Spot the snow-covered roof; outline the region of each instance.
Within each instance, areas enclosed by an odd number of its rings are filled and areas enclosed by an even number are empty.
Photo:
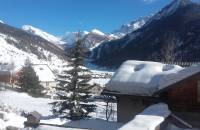
[[[144,111],[139,114],[135,116],[135,118],[123,126],[119,129],[117,130],[155,130],[155,128],[161,124],[171,113],[171,111],[169,110],[167,105],[163,103],[158,103],[160,104],[157,104],[150,106],[144,110]]]
[[[106,89],[112,91],[116,91],[124,94],[137,95],[145,95],[149,96],[153,94],[158,88],[159,84],[164,76],[165,76],[169,74],[176,73],[184,68],[181,67],[176,65],[166,65],[161,63],[144,61],[125,61],[111,79],[107,85],[106,83]]]
[[[106,86],[106,90],[118,92],[118,93],[131,95],[150,96],[154,94],[154,93],[163,89],[186,78],[200,72],[200,65],[194,65],[190,67],[186,68],[183,68],[177,65],[169,65],[156,62],[142,61],[125,61],[111,79]]]
[[[196,74],[200,72],[200,64],[195,64],[197,65],[193,65],[189,67],[185,68],[181,70],[176,73],[173,73],[169,74],[162,78],[162,80],[160,81],[158,89],[161,90],[171,85],[180,81]]]
[[[9,71],[4,70],[0,70],[0,75],[3,76],[7,75],[11,75],[11,72]]]
[[[54,82],[56,78],[52,71],[48,66],[49,65],[43,64],[37,64],[39,65],[34,65],[32,66],[37,75],[39,79],[39,81],[44,82]]]

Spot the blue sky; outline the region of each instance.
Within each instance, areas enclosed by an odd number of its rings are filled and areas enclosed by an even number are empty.
[[[148,15],[156,12],[168,4],[172,0],[0,0],[0,20],[1,20],[10,25],[15,26],[20,28],[21,26],[26,24],[34,26],[42,29],[57,36],[62,35],[67,31],[88,30],[95,28],[99,29],[104,32],[108,33],[114,30],[119,28],[123,24],[138,19],[139,17],[148,16]]]

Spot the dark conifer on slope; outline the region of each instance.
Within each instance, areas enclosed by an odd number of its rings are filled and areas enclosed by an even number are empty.
[[[89,102],[89,98],[91,97],[89,90],[90,90],[92,86],[88,83],[91,79],[90,71],[86,68],[84,66],[84,51],[81,40],[80,41],[79,34],[77,34],[77,41],[75,45],[75,46],[70,54],[68,64],[68,69],[64,71],[62,76],[58,79],[60,83],[59,87],[57,87],[57,90],[58,100],[52,103],[53,107],[53,110],[52,110],[55,115],[58,115],[63,118],[67,118],[73,120],[78,120],[87,117],[89,113],[94,111],[96,106]]]
[[[40,84],[38,76],[37,77],[36,73],[32,67],[32,66],[30,62],[28,58],[25,63],[25,67],[22,70],[19,75],[19,86],[20,86],[22,91],[26,92],[33,96],[43,96],[42,90],[43,92],[44,88]]]

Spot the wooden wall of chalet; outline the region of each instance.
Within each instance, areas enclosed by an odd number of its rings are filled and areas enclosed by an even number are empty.
[[[200,81],[200,73],[198,74],[197,74],[181,81],[169,87],[171,88],[167,91],[166,90],[167,101],[169,105],[171,108],[172,109],[180,111],[199,111],[200,113],[200,101],[198,101],[198,90],[197,85],[198,87],[198,81]]]
[[[15,84],[18,85],[19,75],[20,77],[21,71],[21,70],[12,74],[8,71],[4,72],[0,72],[0,82],[9,83]]]
[[[117,101],[117,121],[119,122],[126,123],[134,118],[134,116],[141,112],[145,109],[146,106],[143,102],[142,98],[136,98],[131,96],[123,95],[122,96],[118,96]]]
[[[19,85],[19,80],[20,76],[22,73],[22,69],[16,72],[12,75],[12,83],[16,85]]]
[[[3,75],[0,74],[0,82],[10,83],[11,81],[11,75],[7,74]]]

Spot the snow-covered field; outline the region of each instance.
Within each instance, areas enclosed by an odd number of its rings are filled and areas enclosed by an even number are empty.
[[[58,118],[52,118],[51,107],[49,104],[53,101],[53,99],[43,98],[34,98],[25,93],[21,93],[9,90],[2,90],[4,91],[0,91],[0,104],[7,104],[3,106],[11,106],[12,110],[11,110],[5,114],[8,120],[4,121],[0,120],[1,129],[5,128],[7,126],[15,126],[21,128],[23,128],[23,124],[25,120],[27,119],[19,114],[23,111],[26,112],[37,111],[42,114],[42,118],[41,122],[44,123],[54,124],[82,128],[88,128],[96,130],[115,130],[119,128],[122,124],[116,123],[116,104],[114,104],[114,110],[115,112],[112,119],[110,119],[114,121],[107,122],[105,119],[105,104],[106,103],[98,101],[94,103],[98,106],[96,112],[92,113],[91,114],[92,118],[78,121],[61,120]],[[59,128],[47,126],[41,126],[37,129],[40,130],[52,130],[61,129]],[[0,113],[2,111],[6,112],[2,109],[0,109]],[[72,130],[71,128],[68,130]]]

